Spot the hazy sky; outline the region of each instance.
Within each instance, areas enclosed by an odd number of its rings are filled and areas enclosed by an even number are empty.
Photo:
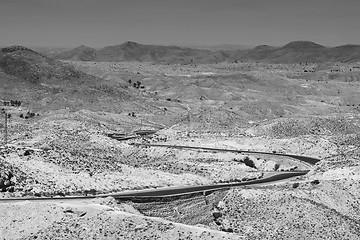
[[[58,46],[75,47],[82,44],[94,47],[120,44],[128,40],[146,44],[229,44],[258,45],[262,44],[277,45],[282,45],[295,40],[309,40],[320,44],[332,46],[350,43],[360,44],[360,0],[187,0],[0,0],[0,46],[9,45],[44,46]]]

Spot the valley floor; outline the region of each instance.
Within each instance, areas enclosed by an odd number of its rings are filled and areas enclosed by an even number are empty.
[[[92,105],[83,104],[82,93],[91,98],[85,87],[72,95],[62,95],[61,86],[48,85],[43,88],[53,88],[45,100],[54,104],[51,108],[38,99],[29,100],[20,106],[4,106],[5,110],[12,115],[8,124],[9,143],[0,148],[0,198],[88,195],[173,186],[187,186],[246,181],[262,177],[266,174],[294,170],[311,170],[307,175],[268,185],[252,187],[237,187],[204,195],[200,194],[150,202],[132,201],[116,201],[112,198],[77,201],[0,203],[0,238],[9,239],[145,239],[359,239],[360,225],[360,133],[360,94],[358,65],[335,64],[331,65],[290,65],[250,63],[227,63],[194,65],[166,65],[147,63],[112,63],[66,62],[79,70],[106,80],[106,87],[89,85],[94,92]],[[219,152],[196,149],[180,149],[138,146],[133,143],[179,145],[293,154],[319,158],[320,162],[313,167],[292,158],[259,154]],[[108,137],[112,132],[134,137],[137,130],[155,130],[154,134],[121,141]],[[133,98],[128,99],[113,92],[112,85],[127,91]],[[19,117],[29,111],[37,113],[30,118]],[[16,100],[17,95],[14,91],[8,99]]]

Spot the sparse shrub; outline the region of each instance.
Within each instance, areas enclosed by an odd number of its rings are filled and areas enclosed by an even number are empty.
[[[245,156],[243,160],[244,164],[249,167],[257,169],[256,168],[256,167],[253,161],[247,156]]]
[[[220,229],[225,232],[233,233],[233,229],[231,228],[222,228],[224,229]]]
[[[317,185],[321,182],[318,180],[314,180],[310,182],[312,183],[310,184],[315,185]]]
[[[36,114],[32,112],[28,111],[24,116],[24,114],[20,114],[20,118],[23,118],[28,119],[32,117],[39,116],[39,114]]]
[[[84,191],[85,195],[91,194],[92,195],[96,195],[97,192],[96,189],[89,189],[91,190],[86,190]]]
[[[281,164],[276,163],[274,167],[274,171],[277,171],[279,169],[280,165]]]
[[[216,219],[222,217],[222,216],[221,212],[217,211],[214,211],[213,214],[214,219]]]
[[[29,149],[25,150],[24,155],[24,156],[28,156],[31,155],[31,152]]]

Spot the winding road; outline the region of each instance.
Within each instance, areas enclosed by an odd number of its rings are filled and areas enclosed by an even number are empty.
[[[0,202],[27,201],[34,201],[71,200],[86,199],[102,197],[113,197],[116,199],[147,198],[160,198],[184,195],[199,193],[224,189],[228,189],[232,187],[257,185],[266,183],[270,183],[307,174],[309,170],[307,171],[299,171],[279,172],[278,174],[263,178],[244,182],[224,183],[220,184],[206,185],[192,186],[170,187],[155,189],[127,191],[116,193],[87,196],[52,197],[42,198],[44,197],[36,198],[12,198],[0,199]],[[312,165],[314,165],[321,160],[312,157],[275,153],[261,152],[251,151],[235,150],[214,148],[170,145],[140,144],[132,144],[136,146],[159,147],[186,149],[191,149],[217,151],[243,153],[247,153],[264,154],[281,156],[290,157]]]
[[[312,157],[304,156],[287,154],[275,153],[264,152],[256,151],[239,150],[225,149],[217,148],[201,147],[197,147],[181,145],[168,145],[152,144],[148,144],[134,143],[131,145],[138,146],[161,147],[167,148],[188,149],[202,150],[215,151],[231,152],[240,153],[261,154],[280,156],[290,157],[301,161],[307,163],[311,165],[314,165],[321,160]]]

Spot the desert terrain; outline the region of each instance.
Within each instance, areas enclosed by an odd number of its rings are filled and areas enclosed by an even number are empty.
[[[2,145],[0,149],[0,239],[360,239],[360,62],[358,46],[345,46],[330,48],[307,42],[293,42],[282,47],[258,46],[253,49],[217,51],[201,49],[149,46],[129,42],[97,50],[82,46],[71,52],[65,51],[55,55],[50,49],[42,54],[21,46],[0,49],[0,96],[1,112],[0,125]],[[245,182],[295,170],[306,174],[280,181],[263,184],[225,188],[212,191],[148,199],[119,199],[115,197],[91,198],[95,195],[110,194],[127,191]],[[290,157],[263,153],[295,155],[312,157],[320,160],[314,166]],[[199,147],[203,149],[156,147],[150,145],[165,145]],[[257,153],[213,151],[205,148],[252,151]],[[86,196],[90,198],[68,199],[72,196]],[[130,139],[113,138],[114,133]],[[146,130],[153,134],[138,134]],[[38,200],[44,197],[57,199]]]

